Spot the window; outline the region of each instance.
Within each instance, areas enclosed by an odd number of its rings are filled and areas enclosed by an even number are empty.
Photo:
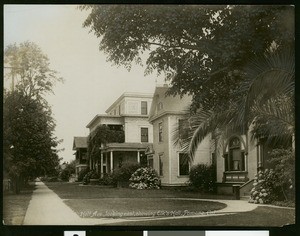
[[[188,175],[189,173],[189,166],[188,155],[184,153],[179,153],[179,174],[180,176],[184,175]]]
[[[148,157],[147,163],[148,167],[154,168],[152,167],[154,167],[153,162],[153,156],[149,156],[151,157]]]
[[[148,128],[141,128],[141,142],[148,142]]]
[[[163,159],[163,154],[160,154],[159,157],[159,175],[162,176],[163,176],[163,164],[162,157]]]
[[[245,171],[245,158],[244,151],[241,150],[241,145],[240,140],[238,137],[234,137],[229,140],[229,151],[228,153],[224,155],[225,159],[225,170],[230,171]]]
[[[143,115],[147,115],[148,114],[147,111],[147,101],[141,101],[141,114]]]
[[[189,125],[188,120],[184,119],[179,119],[178,122],[179,137],[180,139],[184,139],[188,138],[189,130]]]
[[[161,102],[159,102],[157,106],[157,110],[159,111],[163,109],[163,103]]]
[[[158,125],[159,137],[159,142],[162,142],[163,140],[163,130],[162,123],[161,121]]]

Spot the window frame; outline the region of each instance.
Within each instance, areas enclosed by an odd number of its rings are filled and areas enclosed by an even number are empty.
[[[190,169],[190,164],[188,160],[188,155],[184,153],[180,152],[178,154],[178,176],[181,177],[185,177],[189,175]],[[187,163],[187,173],[181,174],[181,166],[182,168],[181,162],[182,164],[181,159],[183,157],[187,158],[186,162],[187,161],[186,165]]]
[[[158,125],[158,142],[163,142],[163,122],[159,122]]]
[[[149,128],[147,127],[142,127],[140,128],[141,138],[141,142],[144,143],[148,143],[149,141]],[[146,134],[148,135],[143,135],[143,131],[141,130],[147,130]],[[146,136],[146,141],[143,140],[143,138],[145,138]]]
[[[148,115],[148,105],[147,101],[141,101],[141,115]],[[144,107],[143,105],[144,103]]]
[[[163,176],[164,172],[163,174],[164,171],[163,170],[163,162],[162,157],[163,159],[163,154],[159,154],[158,156],[158,160],[159,168],[158,167],[159,171],[159,176]]]

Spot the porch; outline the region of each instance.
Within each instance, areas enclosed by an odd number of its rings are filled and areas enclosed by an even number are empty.
[[[116,169],[121,167],[125,163],[139,163],[146,166],[147,164],[147,157],[145,154],[146,149],[149,144],[147,143],[110,143],[105,146],[101,148],[101,155],[99,160],[96,160],[95,167],[97,172],[102,176],[107,173],[112,173]]]

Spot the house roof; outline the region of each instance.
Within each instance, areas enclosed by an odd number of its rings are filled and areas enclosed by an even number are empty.
[[[184,114],[186,109],[190,106],[192,99],[192,97],[187,95],[182,96],[178,95],[174,96],[170,95],[171,96],[166,96],[166,92],[168,91],[169,87],[167,86],[160,86],[155,88],[153,99],[150,110],[149,117],[149,121],[151,122],[160,117],[167,114]]]
[[[119,103],[122,99],[126,97],[143,98],[152,98],[153,96],[153,94],[151,93],[141,93],[125,92],[104,112],[109,113],[109,111]]]
[[[103,118],[119,118],[123,117],[119,115],[115,115],[101,114],[97,114],[86,126],[86,128],[90,128],[91,125],[98,119],[102,117]]]
[[[147,146],[148,148],[149,143],[107,143],[105,147],[101,148],[102,150],[107,151],[111,150],[130,151],[146,150]]]
[[[88,144],[87,146],[87,139],[88,141],[87,137],[74,137],[73,144],[73,150],[75,150],[79,148],[87,148]]]

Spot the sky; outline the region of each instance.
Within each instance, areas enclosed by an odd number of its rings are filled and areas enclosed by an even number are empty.
[[[87,28],[83,28],[82,25],[89,13],[88,11],[82,11],[78,10],[76,5],[4,5],[4,49],[7,45],[29,41],[36,43],[48,57],[51,64],[51,68],[59,72],[59,76],[63,77],[64,83],[57,84],[53,89],[55,95],[47,95],[46,99],[52,107],[53,116],[56,121],[56,129],[55,136],[63,141],[58,148],[66,150],[60,152],[59,155],[63,160],[69,162],[75,158],[72,148],[74,136],[87,136],[89,132],[86,126],[96,114],[104,114],[106,109],[124,92],[137,92],[154,93],[155,85],[163,83],[163,78],[157,78],[155,73],[144,77],[144,68],[134,65],[129,73],[124,67],[117,67],[106,61],[106,56],[103,52],[99,51],[99,44],[100,40]],[[9,83],[8,77],[4,83]]]

